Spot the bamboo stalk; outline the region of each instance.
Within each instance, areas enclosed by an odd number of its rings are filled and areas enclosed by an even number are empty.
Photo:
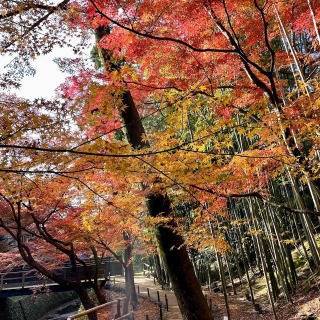
[[[314,27],[317,39],[319,43],[320,46],[320,36],[319,31],[317,25],[315,14],[310,0],[307,0],[308,5],[310,12],[310,13]]]
[[[291,53],[293,59],[298,71],[300,77],[304,87],[305,92],[309,97],[309,91],[304,77],[299,63],[297,57],[294,47],[292,45],[287,32],[285,28],[281,18],[278,10],[275,4],[273,6],[275,11],[278,22],[279,22],[280,28],[285,38]]]

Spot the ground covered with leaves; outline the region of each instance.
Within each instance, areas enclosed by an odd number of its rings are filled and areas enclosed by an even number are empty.
[[[279,320],[313,320],[320,319],[320,281],[319,276],[316,278],[309,279],[302,282],[302,280],[296,292],[292,297],[292,301],[287,302],[281,299],[275,304],[277,316]],[[274,316],[267,299],[268,299],[267,295],[263,294],[258,297],[256,303],[258,303],[261,310],[256,311],[252,303],[246,300],[241,293],[234,295],[228,295],[228,300],[232,319],[243,320],[269,320],[274,319]],[[222,319],[226,314],[225,301],[222,293],[214,293],[212,292],[207,295],[209,302],[211,298],[213,313],[216,319]]]
[[[137,308],[134,312],[134,319],[139,320],[145,320],[147,315],[149,320],[155,320],[159,319],[159,309],[158,305],[154,302],[153,302],[146,298],[140,297],[139,300],[139,304]],[[98,320],[109,320],[114,318],[116,314],[116,304],[111,307],[109,307],[105,308],[98,312]],[[112,297],[112,300],[115,300],[121,297],[121,295],[117,293],[111,292],[109,297]]]

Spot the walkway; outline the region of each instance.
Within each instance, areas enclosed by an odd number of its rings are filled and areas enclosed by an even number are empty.
[[[162,290],[160,285],[154,284],[153,279],[149,279],[143,276],[135,276],[135,282],[137,290],[139,289],[140,295],[144,297],[148,297],[148,292],[147,287],[149,290],[150,298],[154,301],[158,301],[158,296],[157,292],[158,290],[160,299],[163,304],[164,308],[166,304],[165,299],[166,294],[168,301],[169,310],[164,313],[164,319],[173,320],[182,320],[182,318],[177,302],[176,298],[173,292],[166,290]],[[124,283],[124,277],[116,277],[116,281],[118,282]]]

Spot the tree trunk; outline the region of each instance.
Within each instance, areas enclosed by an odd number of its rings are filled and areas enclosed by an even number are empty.
[[[98,255],[95,247],[91,246],[91,250],[93,254],[95,263],[94,270],[94,281],[93,288],[96,296],[100,304],[102,304],[106,303],[106,293],[104,287],[105,282],[101,281],[98,280],[99,276],[99,264],[100,264]]]
[[[172,283],[174,292],[176,297],[184,320],[212,320],[209,308],[202,292],[201,287],[196,276],[182,237],[174,231],[175,225],[174,221],[169,223],[158,226],[156,232],[160,250],[166,263],[170,279]],[[165,216],[169,216],[172,211],[170,205],[170,199],[165,195],[157,193],[155,194],[150,194],[147,201],[149,213],[153,218],[161,215]]]
[[[130,242],[130,235],[125,232],[124,232],[123,236],[124,240],[128,241],[128,242],[124,251],[124,255],[125,273],[125,280],[126,286],[127,300],[128,304],[130,301],[134,309],[135,308],[136,308],[138,304],[138,299],[137,294],[135,289],[134,278],[134,273],[132,259],[132,246]]]
[[[98,283],[97,287],[95,284],[94,289],[94,291],[98,301],[99,301],[100,304],[103,304],[107,302],[106,293],[105,289],[101,286],[101,283]]]
[[[272,257],[265,239],[260,239],[262,246],[262,248],[261,248],[264,252],[265,260],[267,271],[269,275],[272,291],[274,300],[277,300],[280,293],[279,287],[275,275],[274,271],[274,267],[272,263]]]
[[[160,285],[164,285],[166,281],[165,280],[165,273],[162,269],[160,261],[160,258],[158,254],[156,254],[152,257],[154,258],[155,268],[155,273],[157,280]]]
[[[83,306],[85,310],[91,309],[91,308],[95,307],[95,304],[90,297],[86,289],[80,289],[76,291]],[[98,320],[96,312],[94,312],[87,315],[87,316],[89,320]]]
[[[171,228],[174,225],[160,226],[157,229],[157,237],[167,268],[180,309],[185,320],[211,320],[212,318],[207,304],[198,281],[195,275],[186,249],[182,237],[176,234]],[[130,92],[125,87],[122,96],[123,108],[119,111],[126,129],[127,140],[134,149],[138,149],[149,146],[148,142],[143,139],[145,132],[142,122],[137,109]],[[171,213],[170,202],[168,197],[159,193],[147,195],[147,203],[149,207],[149,214],[154,217],[158,216],[163,213],[167,215]],[[111,53],[106,50],[102,49],[101,53],[107,70],[107,63],[114,71],[117,67],[112,65]],[[107,35],[111,31],[107,28],[98,28],[96,31],[97,42],[99,42],[103,36]]]
[[[237,294],[236,289],[233,278],[232,272],[229,261],[226,255],[225,254],[225,259],[227,267],[228,274],[229,276],[233,291],[234,295],[236,295]]]
[[[226,310],[228,319],[231,319],[230,310],[228,299],[227,289],[226,285],[225,272],[223,265],[223,260],[222,262],[221,254],[218,252],[216,252],[217,259],[218,263],[220,278],[222,286],[223,293],[225,302]]]

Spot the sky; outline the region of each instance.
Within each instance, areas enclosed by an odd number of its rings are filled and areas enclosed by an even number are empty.
[[[32,99],[38,97],[49,98],[54,96],[55,90],[61,83],[63,83],[67,75],[61,72],[57,64],[53,60],[54,58],[59,57],[72,57],[73,53],[71,49],[59,48],[60,49],[55,49],[49,54],[40,56],[35,59],[32,64],[36,71],[36,74],[33,76],[28,76],[23,79],[21,87],[18,91],[19,96]]]
[[[36,72],[34,76],[26,76],[22,79],[20,88],[16,90],[14,89],[9,92],[16,93],[18,96],[26,98],[31,99],[42,97],[45,98],[51,98],[54,96],[56,88],[63,82],[67,75],[62,72],[59,68],[57,64],[53,60],[54,58],[61,57],[70,57],[74,56],[71,48],[55,48],[50,54],[44,55],[39,56],[31,63]],[[15,57],[12,55],[8,56],[1,56],[0,61],[0,72],[6,71],[4,67]]]
[[[36,70],[35,76],[26,76],[22,79],[20,88],[16,90],[11,90],[12,93],[16,93],[19,97],[28,98],[26,99],[44,98],[49,99],[54,97],[56,89],[62,84],[68,75],[68,74],[62,72],[58,66],[54,61],[55,58],[72,58],[79,57],[79,55],[74,54],[72,48],[68,47],[61,48],[56,46],[49,54],[37,56],[31,63],[32,67]],[[9,56],[0,56],[0,72],[6,71],[4,67],[14,58],[13,54]],[[88,52],[84,52],[85,55],[89,55],[91,48],[88,48]]]
[[[17,93],[19,96],[31,99],[42,97],[43,98],[51,98],[55,95],[55,91],[59,85],[63,83],[67,75],[60,70],[58,66],[53,60],[58,57],[73,57],[75,56],[71,48],[55,48],[51,53],[37,57],[32,63],[32,66],[36,69],[36,74],[33,76],[27,76],[22,80],[22,84]]]
[[[25,76],[20,83],[21,83],[21,87],[17,90],[10,91],[9,93],[14,93],[21,97],[29,99],[42,98],[50,99],[54,97],[56,89],[60,86],[69,75],[62,72],[57,64],[53,60],[56,58],[72,58],[79,57],[79,54],[75,54],[72,47],[66,45],[65,47],[54,47],[52,51],[49,54],[37,56],[31,63],[32,67],[36,70],[35,76]],[[12,54],[10,55],[0,55],[0,73],[8,70],[4,67],[17,56]],[[83,49],[80,54],[86,57],[90,57],[90,52],[95,41],[94,34],[88,37],[88,46]],[[74,47],[77,47],[80,43],[83,44],[82,39],[80,39],[75,35],[68,38],[69,44]],[[53,5],[59,3],[61,0],[49,0]]]

